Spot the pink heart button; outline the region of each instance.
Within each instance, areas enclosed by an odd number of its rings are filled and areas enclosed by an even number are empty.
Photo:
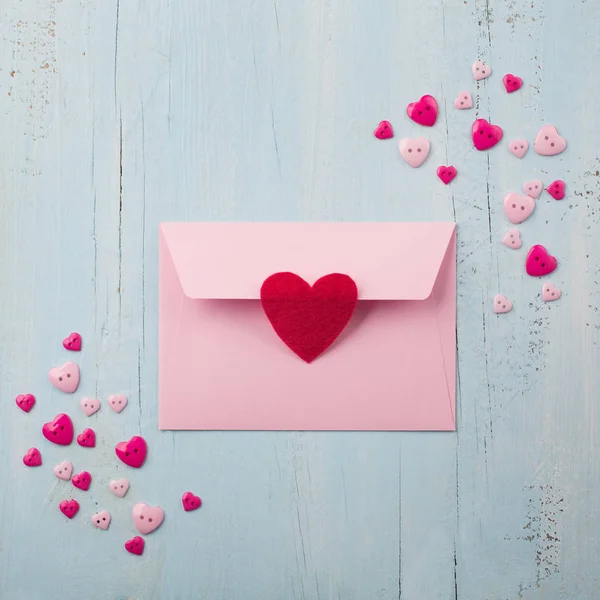
[[[23,462],[25,466],[32,467],[42,466],[42,459],[40,451],[34,447],[29,449],[23,457]]]
[[[513,306],[511,301],[507,299],[504,295],[498,294],[494,297],[493,306],[493,311],[497,314],[502,314],[507,313],[511,311]]]
[[[423,95],[419,101],[410,103],[406,110],[407,115],[415,122],[421,125],[430,127],[434,125],[437,119],[438,111],[438,106],[434,97],[430,95]]]
[[[457,174],[457,169],[453,166],[445,166],[443,165],[438,167],[436,172],[439,179],[446,185],[447,185],[455,178]]]
[[[511,192],[505,196],[504,203],[504,210],[507,217],[511,223],[518,224],[526,220],[531,215],[535,208],[535,200],[529,196],[525,195],[521,195]]]
[[[24,412],[29,413],[35,404],[36,400],[32,394],[21,394],[16,397],[15,401],[17,406],[23,410]]]
[[[89,490],[91,484],[92,478],[90,472],[84,471],[72,477],[72,483],[75,487],[84,491]]]
[[[85,428],[82,433],[77,436],[77,442],[80,446],[84,447],[88,447],[92,448],[95,447],[96,442],[96,438],[94,430],[90,428]]]
[[[123,498],[126,494],[129,488],[129,483],[127,479],[123,478],[117,480],[113,480],[109,482],[109,487],[112,492],[119,497]]]
[[[147,452],[147,446],[145,440],[140,436],[134,436],[127,442],[120,442],[116,445],[115,452],[119,459],[127,465],[134,468],[140,468],[143,464],[145,460]]]
[[[80,375],[78,366],[73,362],[68,362],[59,367],[52,368],[49,372],[49,381],[58,389],[66,393],[72,393],[76,391],[79,383]]]
[[[202,504],[201,498],[188,491],[182,495],[182,503],[183,507],[186,512],[195,510],[199,508]]]
[[[108,399],[108,404],[116,413],[120,413],[126,406],[128,402],[127,396],[123,395],[111,395]]]
[[[92,515],[91,520],[92,524],[96,527],[103,530],[108,530],[111,520],[111,516],[109,512],[104,510]]]
[[[503,135],[502,128],[496,125],[491,125],[486,119],[476,119],[472,126],[472,140],[476,149],[480,151],[488,150],[494,146],[502,139]]]
[[[164,518],[164,512],[159,506],[152,507],[144,503],[137,503],[133,508],[132,512],[134,525],[139,532],[144,535],[150,533],[160,526]]]
[[[63,340],[63,346],[66,350],[73,351],[80,351],[82,346],[82,339],[80,333],[74,332],[67,337]]]
[[[79,504],[76,500],[72,499],[70,500],[65,500],[60,502],[59,507],[60,511],[68,518],[71,519],[78,513],[79,509]]]
[[[542,287],[542,300],[545,302],[549,302],[557,300],[561,297],[561,290],[559,289],[550,282],[546,282]]]
[[[521,139],[517,139],[519,140],[514,140],[509,143],[509,151],[515,156],[520,159],[524,157],[528,149],[528,144],[527,140]]]
[[[547,187],[546,190],[555,200],[560,200],[564,199],[565,195],[566,183],[562,180],[556,180]]]
[[[392,138],[394,134],[392,126],[390,122],[386,120],[382,120],[379,124],[375,130],[374,129],[374,134],[376,138],[381,139],[387,139]]]
[[[124,545],[125,549],[130,553],[136,555],[142,555],[144,550],[145,544],[144,539],[139,536],[135,536],[135,537],[127,541]]]
[[[512,93],[518,90],[522,87],[523,80],[519,77],[512,74],[508,74],[503,77],[503,83],[505,88],[508,93]]]
[[[96,413],[100,408],[101,404],[99,400],[85,397],[80,400],[80,406],[83,411],[88,417]]]
[[[491,72],[491,68],[480,60],[477,60],[472,66],[472,72],[475,80],[479,81],[486,78],[490,76]]]
[[[504,245],[512,249],[518,249],[522,247],[522,243],[519,230],[515,229],[512,229],[507,232],[502,241]]]
[[[558,134],[556,127],[552,125],[544,125],[540,130],[536,137],[534,144],[535,151],[539,154],[545,156],[556,155],[563,152],[566,148],[566,140]]]
[[[533,198],[536,199],[540,196],[543,188],[543,184],[541,180],[536,179],[523,183],[523,189],[524,193]]]
[[[66,481],[70,480],[72,474],[73,468],[72,464],[68,461],[64,461],[53,467],[53,471],[56,477]]]
[[[399,145],[400,154],[405,161],[412,167],[417,168],[426,160],[430,150],[430,144],[426,137],[420,137],[416,138],[407,138],[400,140]]]
[[[55,417],[53,421],[44,424],[42,428],[42,434],[50,442],[60,445],[70,445],[72,441],[74,433],[72,421],[69,416],[65,414],[60,414]]]
[[[466,91],[461,91],[455,99],[454,102],[454,107],[459,110],[463,110],[472,108],[473,104],[472,96],[471,96],[470,92]]]
[[[557,265],[557,261],[555,257],[551,256],[543,246],[539,245],[534,245],[530,250],[526,258],[526,272],[531,276],[541,276],[548,275],[556,269]]]

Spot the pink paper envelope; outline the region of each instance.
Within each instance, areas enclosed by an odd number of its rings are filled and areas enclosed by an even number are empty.
[[[165,429],[233,430],[455,430],[456,314],[456,244],[455,223],[162,223],[159,231],[159,427]],[[267,277],[281,271],[292,271],[311,284],[324,275],[337,272],[349,275],[358,286],[359,300],[352,318],[337,340],[309,365],[282,343],[265,315],[260,302],[260,287]]]

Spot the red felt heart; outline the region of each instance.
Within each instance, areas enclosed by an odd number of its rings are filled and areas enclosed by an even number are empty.
[[[406,110],[407,114],[412,120],[421,125],[430,127],[434,125],[436,121],[438,113],[438,106],[434,97],[430,95],[423,95],[419,101],[410,103]]]
[[[261,301],[263,309],[273,328],[282,341],[295,353],[306,362],[310,363],[331,345],[347,325],[356,307],[358,292],[356,284],[348,275],[336,273],[326,275],[317,280],[312,287],[298,275],[288,272],[274,273],[264,281],[261,288]]]

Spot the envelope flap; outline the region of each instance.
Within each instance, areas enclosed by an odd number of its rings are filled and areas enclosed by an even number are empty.
[[[184,294],[193,299],[259,299],[262,282],[275,272],[293,271],[311,284],[323,275],[336,272],[347,274],[356,282],[361,300],[424,300],[430,296],[449,244],[455,233],[455,222],[421,223],[196,223],[161,223],[160,230],[170,254]]]

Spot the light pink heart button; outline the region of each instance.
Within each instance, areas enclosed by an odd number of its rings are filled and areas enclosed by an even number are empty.
[[[561,297],[561,290],[559,289],[550,282],[548,282],[543,284],[542,289],[542,300],[545,302],[549,302],[557,300]]]
[[[56,477],[66,481],[70,480],[72,474],[73,468],[72,463],[68,461],[64,461],[53,467],[53,471]]]
[[[135,527],[143,535],[150,533],[160,526],[164,518],[164,512],[159,506],[152,507],[144,503],[137,503],[133,508],[132,514]]]
[[[473,101],[470,92],[466,91],[461,91],[455,99],[454,102],[454,107],[460,110],[470,109],[473,105]]]
[[[505,214],[511,223],[518,224],[526,220],[531,215],[535,208],[535,200],[529,196],[525,195],[521,195],[511,192],[505,196],[504,205]]]
[[[493,307],[493,311],[497,314],[502,314],[510,312],[512,309],[512,302],[505,297],[505,296],[501,294],[497,294],[494,298]]]
[[[402,158],[412,167],[416,168],[423,164],[429,154],[430,148],[430,144],[427,138],[423,137],[419,137],[417,138],[405,138],[399,141],[399,148]]]
[[[504,245],[512,249],[518,249],[522,247],[522,243],[519,230],[515,229],[512,229],[507,232],[502,241]]]
[[[539,197],[543,189],[543,185],[542,180],[536,179],[523,183],[523,190],[525,194],[535,199]]]
[[[92,515],[91,520],[92,524],[96,527],[103,530],[108,530],[111,520],[111,516],[109,512],[104,510]]]
[[[79,368],[75,362],[68,362],[59,367],[52,368],[49,372],[49,381],[58,389],[66,393],[71,393],[75,392],[78,386],[80,378]]]
[[[126,495],[130,485],[127,479],[123,478],[122,479],[110,481],[109,485],[109,489],[117,496],[122,498]]]
[[[478,81],[486,78],[490,76],[491,72],[491,68],[480,60],[475,62],[472,66],[472,71],[474,78]]]
[[[87,398],[82,398],[80,402],[80,406],[85,414],[89,417],[95,413],[99,410],[101,405],[100,400],[96,399],[89,398],[85,397]]]
[[[528,144],[527,140],[521,139],[510,141],[509,146],[509,151],[515,156],[520,159],[524,157],[528,149]]]
[[[534,144],[535,151],[539,154],[545,156],[549,156],[556,155],[563,152],[566,148],[566,140],[558,134],[556,127],[552,125],[543,125],[536,137]]]
[[[128,402],[128,398],[124,395],[111,395],[108,399],[108,404],[116,413],[120,413],[126,406]]]

